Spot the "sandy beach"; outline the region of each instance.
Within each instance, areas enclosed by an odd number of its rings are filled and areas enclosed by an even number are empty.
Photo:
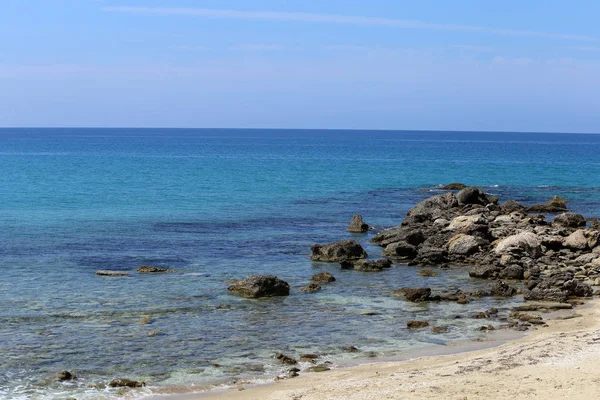
[[[574,318],[548,320],[548,327],[542,327],[523,338],[509,342],[498,347],[452,355],[424,357],[402,362],[375,363],[319,373],[306,374],[294,379],[286,380],[270,385],[196,397],[200,399],[288,400],[363,399],[531,399],[588,399],[597,398],[600,387],[600,372],[597,366],[600,355],[600,302],[595,300],[566,314]]]

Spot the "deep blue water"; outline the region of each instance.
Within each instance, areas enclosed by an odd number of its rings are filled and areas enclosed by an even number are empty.
[[[352,215],[360,212],[368,223],[379,228],[397,225],[413,203],[435,193],[437,185],[457,181],[483,187],[489,193],[528,204],[547,200],[556,194],[569,200],[571,208],[590,216],[600,216],[599,135],[502,133],[254,130],[103,129],[0,129],[0,398],[48,398],[74,396],[79,399],[118,396],[116,391],[88,387],[120,376],[146,380],[150,386],[135,395],[222,382],[232,378],[272,378],[280,368],[269,356],[280,350],[295,355],[305,352],[323,352],[333,363],[355,356],[397,354],[410,348],[478,336],[476,321],[453,318],[454,314],[510,306],[487,298],[467,305],[411,305],[391,297],[391,290],[408,285],[485,287],[488,283],[469,279],[465,270],[440,271],[437,278],[422,278],[413,267],[395,266],[389,271],[373,274],[339,270],[339,266],[309,262],[310,244],[355,237],[375,259],[381,250],[367,243],[372,234],[352,235],[344,231]],[[291,297],[254,302],[227,295],[226,280],[256,273],[273,273],[292,284]],[[94,275],[95,269],[133,270],[142,263],[177,269],[177,274],[104,278]],[[448,334],[408,333],[404,322],[417,316],[452,328]],[[313,273],[330,270],[339,280],[312,295],[298,293]],[[46,384],[43,378],[63,369],[74,370],[81,378],[74,384]],[[360,354],[344,354],[339,346],[359,346]],[[360,315],[366,311],[379,311],[375,316]],[[149,324],[140,323],[145,316],[152,318]],[[162,335],[148,336],[149,331],[160,331]]]

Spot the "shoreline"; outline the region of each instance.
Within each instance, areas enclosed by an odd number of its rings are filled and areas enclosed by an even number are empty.
[[[520,338],[466,343],[455,346],[442,346],[453,350],[444,354],[427,354],[401,360],[382,360],[334,369],[326,372],[303,374],[296,378],[236,388],[218,389],[205,392],[154,395],[145,398],[151,400],[211,400],[241,399],[248,400],[271,399],[276,400],[373,399],[377,398],[404,399],[429,399],[450,398],[454,399],[527,398],[538,396],[547,399],[561,399],[567,397],[575,399],[590,399],[596,394],[594,389],[600,382],[600,373],[596,371],[595,362],[600,356],[600,299],[593,299],[572,310],[553,314],[553,318],[545,320],[549,326],[525,333]],[[561,318],[572,314],[575,318]]]

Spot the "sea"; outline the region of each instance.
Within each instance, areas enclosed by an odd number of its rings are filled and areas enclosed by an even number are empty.
[[[492,283],[468,278],[468,267],[435,268],[437,277],[420,277],[419,268],[400,264],[378,273],[341,270],[339,264],[310,261],[310,245],[352,238],[363,245],[371,258],[380,258],[382,249],[369,243],[375,232],[398,225],[414,203],[442,191],[439,186],[455,181],[477,186],[503,201],[513,199],[526,205],[544,202],[556,194],[568,200],[570,209],[590,217],[600,217],[600,135],[531,133],[249,129],[18,129],[0,128],[0,399],[86,399],[137,398],[231,387],[248,382],[269,382],[287,369],[272,356],[279,352],[296,358],[305,353],[317,353],[335,369],[350,363],[397,357],[420,348],[443,348],[463,341],[484,340],[488,333],[477,330],[483,323],[467,315],[494,307],[505,313],[519,298],[508,300],[482,298],[463,306],[453,303],[412,304],[392,296],[392,291],[404,286],[470,290],[488,288]],[[255,274],[273,274],[291,284],[291,296],[256,300],[245,299],[228,294],[228,281]],[[313,274],[327,270],[338,279],[314,294],[301,293]],[[405,323],[415,318],[450,327],[446,334],[434,334],[428,329],[410,331]],[[374,229],[361,235],[345,231],[353,214],[360,214]],[[144,388],[123,390],[105,385],[117,377],[147,382]],[[136,274],[138,265],[166,267],[177,271],[169,274]],[[65,369],[77,375],[77,380],[59,382],[50,377]],[[100,270],[131,271],[129,277],[101,277],[94,272]]]

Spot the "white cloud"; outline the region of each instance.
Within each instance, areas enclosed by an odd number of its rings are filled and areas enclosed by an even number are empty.
[[[497,28],[480,26],[432,23],[416,20],[412,20],[331,14],[295,12],[260,11],[231,10],[225,9],[149,7],[138,7],[122,6],[120,7],[105,7],[104,11],[141,14],[182,15],[219,19],[240,19],[249,20],[327,23],[374,26],[384,26],[402,28],[422,29],[446,31],[458,31],[477,32],[496,35],[537,37],[542,38],[581,41],[598,41],[598,38],[582,35],[523,30],[506,28]]]

